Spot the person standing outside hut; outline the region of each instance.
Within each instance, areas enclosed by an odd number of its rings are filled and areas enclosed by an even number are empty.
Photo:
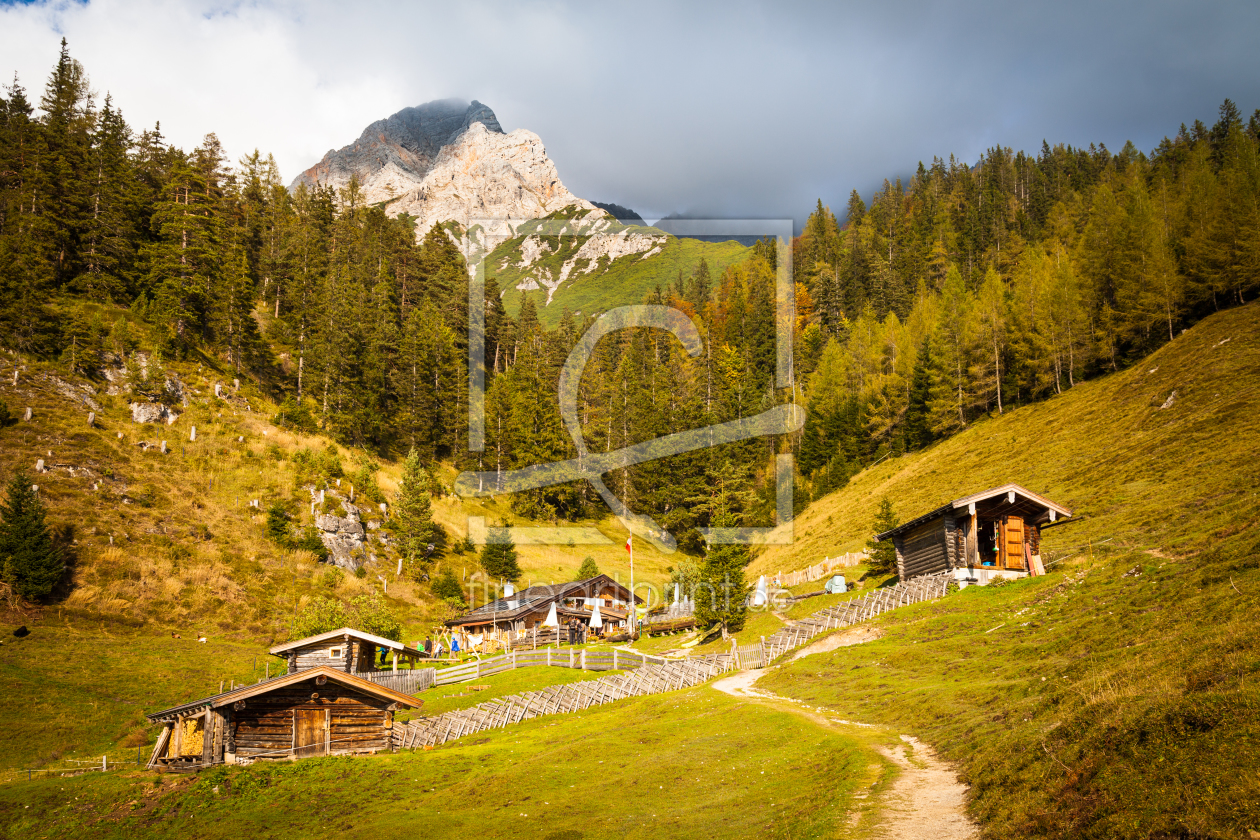
[[[431,636],[427,636],[423,643],[424,654],[426,658],[432,658],[433,650],[433,644]]]

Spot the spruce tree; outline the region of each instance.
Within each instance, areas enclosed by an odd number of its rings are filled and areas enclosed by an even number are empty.
[[[742,629],[746,618],[749,589],[745,582],[744,569],[752,559],[747,545],[723,545],[710,548],[703,561],[695,591],[695,618],[700,625],[709,626],[719,622],[727,632],[736,632]],[[733,527],[736,521],[730,513],[722,513],[714,517],[716,527]]]
[[[432,582],[430,588],[434,595],[448,601],[452,600],[461,603],[465,603],[462,587],[450,567],[444,569]]]
[[[588,580],[601,574],[594,559],[588,556],[583,561],[574,579],[577,581]]]
[[[395,529],[398,535],[399,552],[411,563],[427,557],[427,546],[433,542],[436,530],[432,517],[431,499],[429,491],[429,478],[414,447],[409,453],[404,463],[403,474],[395,502]]]
[[[924,339],[917,356],[911,379],[908,403],[904,418],[904,432],[907,448],[914,450],[923,448],[932,442],[934,438],[931,427],[929,405],[931,397],[932,375],[934,364],[930,337]]]
[[[499,527],[490,529],[490,536],[493,541],[488,541],[481,551],[481,563],[485,571],[492,579],[514,582],[520,578],[521,572],[518,564],[515,544],[511,539],[508,523],[504,519]]]
[[[55,543],[45,521],[45,508],[36,491],[32,489],[29,476],[19,470],[8,484],[6,503],[0,507],[0,576],[19,596],[31,600],[43,599],[51,593],[65,570],[65,556],[62,548]]]
[[[876,542],[872,539],[867,544],[868,553],[871,558],[869,564],[871,571],[884,574],[896,572],[896,555],[894,543],[889,539]],[[881,501],[876,515],[874,519],[874,534],[880,534],[897,527],[899,521],[894,511],[892,503],[888,497],[883,497]]]

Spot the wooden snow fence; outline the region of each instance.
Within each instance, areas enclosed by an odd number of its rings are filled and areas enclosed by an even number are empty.
[[[538,716],[573,712],[630,697],[661,693],[698,685],[732,668],[731,657],[724,654],[710,655],[679,660],[647,661],[660,659],[622,651],[609,654],[599,654],[610,662],[615,655],[620,668],[633,668],[630,673],[620,674],[498,698],[467,709],[395,724],[392,733],[393,747],[398,748],[436,746],[465,735],[518,723]]]
[[[803,644],[821,633],[867,620],[894,608],[944,596],[954,573],[947,571],[935,574],[917,577],[892,587],[882,588],[819,611],[802,620],[783,628],[764,640],[760,647],[764,648],[763,663],[768,664],[784,653]]]

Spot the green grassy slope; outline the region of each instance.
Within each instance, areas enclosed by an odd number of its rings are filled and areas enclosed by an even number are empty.
[[[801,556],[769,551],[755,565],[766,569],[811,563],[816,553],[856,548],[867,533],[877,498],[888,493],[904,518],[969,492],[1013,480],[1071,506],[1081,521],[1046,531],[1045,544],[1053,563],[1048,577],[964,592],[879,618],[883,639],[786,664],[763,682],[768,689],[838,709],[846,716],[910,729],[959,763],[987,837],[1243,837],[1260,828],[1260,646],[1254,630],[1260,611],[1260,308],[1254,304],[1209,318],[1132,370],[1079,386],[1059,398],[984,423],[927,451],[880,465],[809,509],[798,521]]]
[[[346,472],[340,492],[348,492],[351,473],[368,461],[380,467],[373,480],[391,504],[401,476],[401,464],[332,443],[324,436],[295,433],[271,422],[278,407],[252,383],[243,381],[238,400],[214,397],[215,382],[230,385],[234,374],[207,357],[164,365],[183,382],[189,402],[173,425],[133,423],[126,395],[106,395],[107,382],[71,376],[56,365],[13,359],[20,370],[16,387],[8,363],[0,380],[0,397],[18,417],[31,406],[34,419],[0,428],[0,477],[24,468],[40,488],[52,524],[73,524],[77,561],[60,607],[70,614],[147,622],[162,633],[164,628],[266,642],[285,635],[293,613],[316,595],[350,597],[387,586],[389,606],[400,616],[408,639],[422,635],[449,612],[419,583],[397,575],[394,552],[376,542],[369,547],[378,558],[364,578],[332,576],[307,552],[282,550],[262,536],[266,510],[272,502],[289,503],[297,524],[311,524],[310,500],[295,456],[301,449],[322,453],[331,445]],[[624,531],[614,519],[579,523],[597,527],[609,537],[606,545],[519,546],[523,583],[570,581],[586,556],[593,557],[602,570],[629,580]],[[434,515],[456,542],[466,534],[468,515],[529,526],[496,499],[466,501],[449,494],[434,500]],[[644,544],[636,548],[636,580],[664,582],[671,558]],[[443,561],[463,577],[480,568],[475,554],[449,554]],[[105,322],[125,316],[125,309],[105,308]],[[365,519],[379,517],[358,491]],[[167,455],[141,446],[168,441]],[[443,467],[439,479],[450,486],[455,472]],[[40,458],[52,469],[36,476],[33,469]],[[329,498],[326,511],[340,513],[339,504]],[[95,426],[87,427],[88,411],[95,413]]]
[[[626,230],[664,237],[665,243],[659,252],[647,258],[643,253],[626,255],[610,262],[604,257],[590,273],[581,273],[589,266],[584,262],[575,268],[567,280],[555,291],[549,305],[546,288],[522,292],[516,285],[542,270],[550,277],[559,278],[564,263],[573,258],[587,240],[585,236],[542,236],[552,250],[527,267],[520,267],[522,243],[539,229],[551,232],[557,224],[572,220],[573,227],[579,234],[585,229],[580,208],[570,208],[556,213],[543,220],[521,226],[518,236],[497,246],[487,259],[487,271],[496,276],[506,311],[514,315],[518,313],[524,296],[529,296],[536,306],[540,322],[549,329],[558,324],[566,307],[572,312],[590,316],[617,306],[640,303],[657,288],[667,291],[680,274],[689,278],[703,260],[707,261],[715,283],[727,266],[746,259],[751,250],[733,241],[712,243],[674,237],[652,228],[613,226],[612,231]]]
[[[0,829],[10,836],[198,838],[341,836],[393,838],[479,836],[502,838],[744,837],[799,838],[839,836],[851,810],[862,806],[855,793],[879,790],[889,777],[888,767],[868,745],[878,736],[823,728],[794,714],[740,702],[702,686],[683,692],[634,699],[572,715],[545,718],[459,740],[430,751],[225,768],[178,779],[138,773],[47,779],[0,786]]]
[[[795,542],[761,552],[749,568],[752,574],[798,569],[829,555],[860,550],[869,536],[880,497],[889,496],[903,522],[957,497],[1015,481],[1072,509],[1082,521],[1045,531],[1045,544],[1053,559],[1091,541],[1118,547],[1157,549],[1176,556],[1201,551],[1222,535],[1257,525],[1260,507],[1254,488],[1260,485],[1260,390],[1260,306],[1255,303],[1207,318],[1133,368],[1078,385],[1058,397],[984,421],[922,452],[891,459],[859,474],[844,488],[809,506],[795,521]],[[1175,390],[1170,407],[1160,408]]]

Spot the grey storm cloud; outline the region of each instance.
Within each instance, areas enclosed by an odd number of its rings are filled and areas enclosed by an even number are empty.
[[[1036,152],[1044,141],[1084,146],[1098,141],[1117,151],[1128,139],[1147,152],[1185,121],[1213,122],[1222,99],[1231,97],[1247,115],[1260,105],[1260,3],[1076,2],[1045,4],[891,2],[818,4],[791,3],[473,4],[438,3],[160,2],[150,0],[0,4],[0,73],[15,71],[36,99],[64,35],[100,93],[110,92],[134,128],[160,122],[168,140],[187,149],[214,130],[234,157],[256,148],[275,155],[286,183],[330,149],[351,143],[369,123],[410,105],[441,98],[477,99],[493,108],[505,130],[524,127],[540,134],[566,185],[578,196],[630,206],[649,219],[673,212],[721,217],[794,218],[800,223],[818,198],[840,210],[853,188],[867,197],[887,178],[910,176],[918,162],[951,155],[970,163],[995,144]]]

